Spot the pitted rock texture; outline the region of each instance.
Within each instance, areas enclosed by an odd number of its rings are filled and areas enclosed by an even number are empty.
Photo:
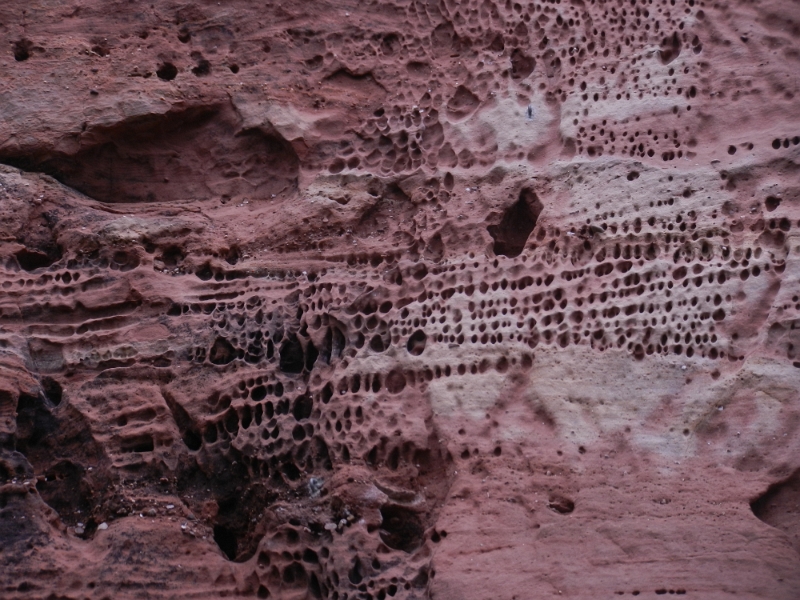
[[[800,8],[788,0],[716,3],[699,0],[351,2],[29,2],[0,5],[0,520],[0,598],[181,598],[482,599],[651,597],[797,599],[800,588],[800,110]]]

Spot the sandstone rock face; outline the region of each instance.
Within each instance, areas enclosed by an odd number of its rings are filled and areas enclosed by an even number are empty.
[[[674,0],[577,1],[171,2],[7,0],[0,10],[0,598],[176,598],[487,599],[652,597],[797,599],[800,591],[800,12],[797,2]]]

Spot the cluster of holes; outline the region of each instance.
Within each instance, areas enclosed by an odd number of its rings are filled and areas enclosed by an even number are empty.
[[[637,358],[658,353],[736,360],[721,329],[744,282],[783,267],[759,246],[732,248],[723,229],[698,230],[696,215],[679,212],[672,217],[624,220],[612,214],[565,231],[542,227],[529,244],[538,214],[533,197],[525,200],[494,235],[496,260],[489,267],[477,261],[443,265],[401,264],[400,255],[350,254],[347,265],[395,266],[386,285],[404,286],[405,297],[364,297],[375,290],[360,284],[335,284],[309,277],[298,301],[271,311],[255,291],[245,300],[230,299],[243,293],[223,284],[251,277],[248,271],[204,266],[195,275],[214,284],[214,295],[169,308],[169,317],[189,315],[209,319],[214,334],[208,344],[192,349],[192,360],[228,373],[243,367],[252,375],[208,399],[210,417],[183,432],[190,451],[228,452],[233,446],[251,471],[279,485],[299,490],[311,476],[329,473],[335,460],[363,459],[367,465],[397,471],[426,460],[427,450],[383,437],[377,418],[402,424],[402,414],[390,410],[391,397],[439,378],[531,367],[536,346],[584,344],[596,349],[625,348]],[[606,59],[612,75],[633,79],[640,98],[645,94],[669,96],[686,103],[699,94],[690,67],[678,68],[676,61],[684,49],[702,53],[700,38],[684,30],[683,14],[702,18],[690,0],[683,11],[649,4],[609,6],[588,37],[579,32],[586,24],[581,5],[545,4],[453,9],[432,37],[431,45],[456,49],[467,38],[485,38],[486,57],[506,52],[509,68],[502,76],[524,81],[538,66],[544,75],[540,90],[561,101],[574,94],[585,103],[613,100],[599,65]],[[321,158],[331,173],[366,167],[385,175],[430,167],[470,167],[492,163],[496,146],[479,150],[457,147],[445,138],[438,111],[449,111],[457,119],[495,88],[479,73],[448,100],[426,89],[410,110],[400,105],[376,109],[353,144],[344,141]],[[383,600],[426,581],[434,574],[421,570],[414,582],[394,578],[369,588],[369,572],[381,572],[380,560],[355,557],[347,569],[320,576],[318,564],[331,555],[328,549],[307,547],[278,555],[260,551],[257,596],[266,598],[284,588],[306,586],[314,596],[325,597],[345,580],[367,597]],[[659,129],[637,124],[601,120],[591,125],[575,118],[578,151],[593,156],[618,153],[640,157],[681,158],[694,143],[676,121]],[[387,528],[377,534],[391,548],[411,552],[420,541],[420,526],[406,509],[387,505],[382,511]],[[416,366],[380,372],[355,372],[355,358],[388,352],[391,348],[405,353]],[[503,355],[452,364],[431,357],[448,344],[497,347]],[[770,246],[781,247],[793,225],[781,215],[746,226],[764,233]],[[659,45],[660,75],[633,58],[627,71],[619,59],[654,42]],[[155,441],[149,433],[125,439],[122,452],[153,452]],[[446,201],[453,184],[446,178],[426,182],[429,200]],[[514,275],[509,268],[527,250],[538,256],[528,266],[540,275]],[[139,266],[136,256],[120,250],[105,266],[124,270]],[[375,45],[384,56],[396,53],[403,37],[382,35]],[[28,272],[47,266],[40,256],[22,253],[16,260]],[[229,557],[237,556],[228,531],[219,526],[214,535]],[[192,53],[194,75],[209,75],[212,66],[200,53]],[[178,67],[167,61],[158,66],[157,77],[168,82],[178,77]],[[594,237],[600,232],[630,236],[629,241],[607,244]],[[181,262],[181,252],[167,249],[161,258],[168,267]],[[554,510],[566,514],[574,508],[570,501],[550,500]],[[15,59],[27,60],[32,45],[16,43]],[[771,195],[763,201],[766,212],[777,211],[782,199]],[[295,546],[301,526],[279,532]],[[409,63],[409,71],[426,72],[423,56]],[[772,142],[775,149],[800,143],[797,137]],[[177,37],[183,44],[192,41],[191,29],[183,27]],[[583,292],[586,281],[599,282],[602,291]],[[673,120],[687,113],[691,105],[676,105]],[[59,274],[54,278],[70,285],[79,275]],[[325,60],[317,54],[306,66],[314,69]],[[608,40],[615,31],[624,37],[616,46]],[[674,206],[676,198],[658,200],[658,206]],[[280,273],[275,279],[299,278],[299,273]],[[529,47],[532,30],[543,43]],[[515,356],[508,352],[509,345],[523,348]],[[731,231],[743,224],[734,220],[726,225]],[[640,174],[632,170],[626,178],[633,182]],[[686,592],[663,588],[655,594]],[[433,532],[434,543],[447,534]],[[650,264],[658,257],[669,266]],[[517,240],[513,227],[522,224]]]
[[[800,144],[800,136],[795,136],[791,138],[785,138],[782,140],[777,138],[772,141],[772,148],[775,149],[787,148],[791,145],[796,145]]]
[[[279,544],[299,548],[293,551],[278,552],[273,550],[262,550],[258,555],[254,576],[258,582],[256,597],[263,598],[277,597],[287,593],[305,591],[313,598],[347,598],[347,594],[340,594],[337,590],[349,588],[366,600],[387,600],[387,598],[404,597],[425,588],[435,572],[426,565],[418,569],[416,575],[410,578],[391,575],[391,562],[385,557],[374,555],[370,557],[360,551],[349,557],[333,555],[328,546],[310,539],[293,528],[288,527],[274,535],[272,539]]]
[[[728,234],[724,229],[697,230],[697,214],[679,211],[670,218],[652,216],[647,219],[622,220],[606,214],[600,227],[590,223],[567,232],[542,228],[530,250],[538,249],[544,266],[568,253],[586,263],[584,267],[561,270],[560,274],[492,281],[490,267],[484,265],[480,284],[457,284],[457,272],[469,266],[479,271],[480,263],[424,267],[424,263],[399,267],[396,277],[399,281],[419,282],[419,295],[389,302],[349,303],[348,287],[322,283],[310,285],[305,291],[303,309],[312,313],[344,306],[352,318],[346,327],[330,327],[328,314],[318,314],[308,320],[308,332],[328,328],[328,338],[339,336],[339,355],[349,361],[364,352],[382,353],[392,346],[406,349],[410,356],[419,356],[433,344],[486,345],[517,343],[534,349],[539,343],[556,345],[587,344],[596,349],[625,348],[638,358],[653,354],[673,354],[737,360],[740,356],[724,347],[730,342],[718,329],[735,305],[736,284],[772,271],[781,272],[785,264],[759,247],[733,249],[724,242]],[[750,231],[763,231],[762,238],[772,246],[782,246],[793,224],[786,217],[752,222]],[[336,390],[380,389],[380,378],[367,375],[341,379]],[[596,244],[594,230],[616,234],[636,234],[641,240],[635,243]],[[444,367],[444,373],[484,372],[489,364],[480,362]],[[586,278],[601,282],[603,291],[582,295],[569,290],[580,289]],[[651,268],[648,261],[667,256],[676,265],[671,268]],[[240,336],[236,357],[246,358],[248,338]],[[765,211],[776,211],[781,199],[771,196],[765,200]],[[420,382],[438,376],[433,366],[418,373]],[[311,349],[315,357],[320,353],[310,340],[293,344]],[[273,340],[265,332],[271,348],[286,342],[283,336]],[[226,361],[232,360],[232,350],[226,346],[220,350]],[[734,219],[728,225],[734,232],[743,223]],[[473,294],[485,297],[478,302],[469,299]],[[629,172],[628,180],[637,179],[638,172]],[[681,196],[690,197],[693,190],[686,188]],[[672,207],[675,198],[670,198],[662,204]],[[302,371],[300,358],[295,372]],[[312,370],[314,360],[304,366]]]
[[[379,104],[371,118],[366,120],[354,142],[346,141],[327,150],[323,164],[333,172],[364,167],[385,174],[417,170],[422,164],[433,168],[466,167],[492,164],[497,157],[498,145],[489,139],[467,144],[456,137],[448,140],[440,122],[440,113],[447,112],[451,118],[462,119],[507,85],[505,78],[517,79],[530,93],[542,94],[549,100],[563,102],[574,96],[582,102],[575,120],[577,150],[590,156],[614,153],[672,160],[683,157],[696,142],[691,136],[692,124],[680,125],[680,118],[691,111],[690,101],[700,94],[698,69],[679,59],[681,54],[701,55],[704,43],[686,26],[704,17],[693,0],[666,5],[615,3],[598,12],[579,5],[501,3],[479,7],[443,5],[442,20],[423,43],[408,35],[378,32],[369,37],[357,36],[346,46],[333,36],[317,42],[314,53],[303,62],[313,72],[340,55],[356,60],[366,55],[393,56],[402,48],[408,57],[404,72],[397,74],[404,85],[399,86],[390,105]],[[629,99],[633,96],[673,97],[676,101],[667,125],[663,114],[653,115],[653,126],[638,126],[627,121],[606,120],[591,125],[589,114],[593,103]],[[454,93],[443,93],[441,74],[431,66],[451,59],[453,70],[461,71],[463,64],[478,65],[460,75]],[[429,15],[422,16],[413,4],[406,9],[408,21],[430,29]],[[631,84],[624,97],[611,91],[620,78]],[[312,41],[301,29],[291,35],[296,44],[307,45]],[[335,75],[358,80],[372,77],[343,71]],[[524,158],[525,151],[511,148],[512,158]],[[648,58],[647,48],[660,47],[657,57]],[[529,80],[532,73],[539,73],[535,80]]]
[[[565,231],[553,226],[527,229],[521,236],[521,247],[484,265],[478,260],[435,264],[394,259],[388,284],[407,291],[399,298],[365,282],[349,284],[327,282],[325,274],[311,281],[290,275],[293,303],[268,310],[269,301],[252,289],[248,300],[200,302],[172,308],[172,315],[195,314],[210,319],[216,334],[210,346],[197,353],[197,359],[226,369],[245,362],[262,371],[209,401],[211,413],[192,448],[237,449],[248,468],[279,485],[302,487],[308,475],[330,471],[334,463],[358,460],[373,468],[401,472],[408,465],[426,461],[427,450],[381,435],[377,419],[402,424],[403,415],[390,409],[392,397],[440,378],[532,367],[532,349],[541,344],[562,347],[581,343],[599,351],[622,347],[638,359],[655,354],[718,359],[742,360],[735,347],[737,333],[724,330],[726,319],[736,308],[738,292],[749,279],[781,271],[784,264],[759,243],[781,246],[794,225],[780,214],[766,219],[755,213],[701,230],[697,213],[676,209],[644,219],[604,213],[600,222],[588,220]],[[499,347],[500,356],[453,364],[435,359],[437,349],[447,345]],[[355,358],[389,352],[390,348],[406,353],[409,365],[384,373],[355,370]],[[733,247],[727,239],[740,225],[761,236],[757,245]],[[296,557],[277,575],[284,584],[303,579]],[[420,541],[416,534],[413,544],[384,531],[381,540],[406,552]],[[551,501],[551,509],[566,515],[575,506],[558,498]],[[771,214],[781,207],[779,196],[766,197],[762,210]],[[513,271],[509,265],[527,263],[536,276]],[[676,197],[650,202],[652,207],[674,207]],[[628,241],[604,242],[601,233],[628,237]],[[337,585],[330,579],[316,577],[319,590]],[[350,565],[356,582],[365,570]],[[686,187],[676,199],[692,197],[693,191]],[[213,276],[220,284],[240,278]],[[631,170],[626,179],[634,181],[641,174]],[[530,207],[536,196],[520,200]],[[593,292],[582,292],[590,279]],[[369,257],[352,265],[370,264]]]
[[[420,371],[404,370],[347,373],[334,377],[359,352],[383,353],[391,342],[386,319],[395,309],[393,301],[377,296],[360,294],[326,283],[307,283],[294,310],[285,305],[266,311],[267,300],[254,293],[248,300],[174,305],[169,312],[174,316],[193,314],[208,319],[216,333],[210,346],[195,354],[195,358],[228,370],[236,364],[249,363],[252,375],[225,392],[216,392],[207,400],[208,414],[184,440],[191,451],[226,455],[235,450],[238,459],[258,481],[269,481],[273,489],[292,489],[305,498],[316,492],[326,495],[326,489],[312,490],[312,481],[324,481],[334,464],[361,461],[372,469],[385,469],[398,475],[407,474],[412,464],[415,477],[436,462],[429,449],[381,433],[386,427],[375,420],[400,424],[409,416],[392,407],[391,397],[433,378],[452,375],[449,366]],[[259,575],[261,596],[287,587],[306,586],[317,594],[349,584],[364,592],[369,589],[375,598],[386,598],[428,582],[428,567],[411,580],[382,577],[382,569],[348,566],[346,580],[340,581],[342,571],[315,568],[294,557],[266,575]],[[402,506],[388,505],[382,508],[383,526],[374,532],[389,549],[411,554],[424,542],[425,528],[416,512]],[[240,533],[218,524],[214,537],[229,557],[241,560]],[[419,357],[427,350],[427,336],[419,328],[402,341],[409,356]],[[244,344],[266,339],[263,355]],[[327,313],[336,303],[342,309],[338,320]]]

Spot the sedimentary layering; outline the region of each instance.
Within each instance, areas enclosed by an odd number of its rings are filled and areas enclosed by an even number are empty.
[[[285,2],[153,2],[6,0],[0,11],[0,598],[173,598],[490,599],[651,597],[797,599],[800,581],[800,7],[796,2],[671,0]]]

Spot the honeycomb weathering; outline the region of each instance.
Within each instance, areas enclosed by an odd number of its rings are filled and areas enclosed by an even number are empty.
[[[33,0],[0,6],[0,595],[4,598],[183,598],[480,599],[650,597],[795,599],[800,588],[800,110],[800,9],[792,2],[621,1],[292,3],[83,1],[67,6]]]

